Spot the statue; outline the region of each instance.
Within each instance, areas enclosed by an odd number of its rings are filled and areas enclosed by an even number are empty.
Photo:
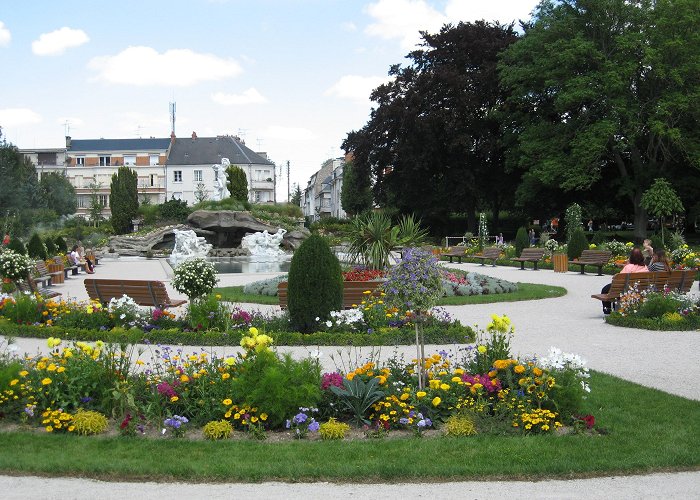
[[[251,261],[256,262],[262,262],[280,260],[282,256],[286,256],[285,251],[279,248],[282,241],[286,230],[279,228],[275,234],[269,234],[267,230],[247,235],[242,238],[241,247],[249,249],[251,256]]]
[[[216,202],[227,198],[226,175],[226,169],[230,164],[229,158],[222,158],[222,163],[212,165],[214,172],[214,185],[213,198]]]
[[[213,246],[206,242],[205,238],[197,236],[195,232],[191,230],[182,230],[174,229],[175,239],[175,244],[169,259],[170,263],[175,266],[191,258],[205,258]]]

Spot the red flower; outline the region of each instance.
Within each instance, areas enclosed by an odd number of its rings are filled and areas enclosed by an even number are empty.
[[[121,423],[120,425],[120,429],[125,429],[129,424],[132,418],[133,417],[129,414],[127,414],[125,418]]]

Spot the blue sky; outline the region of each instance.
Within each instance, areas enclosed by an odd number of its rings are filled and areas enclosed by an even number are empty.
[[[444,23],[482,19],[507,22],[528,17],[537,0],[180,0],[107,1],[3,0],[0,10],[0,120],[4,138],[22,148],[57,147],[63,145],[67,121],[74,139],[146,137],[166,137],[170,135],[169,102],[177,102],[176,136],[238,134],[252,150],[266,152],[277,165],[291,161],[291,181],[304,185],[325,159],[342,155],[340,145],[348,132],[363,127],[371,111],[370,91],[385,80],[390,66],[402,62],[419,41],[418,30],[436,32]],[[281,183],[286,186],[286,167]]]

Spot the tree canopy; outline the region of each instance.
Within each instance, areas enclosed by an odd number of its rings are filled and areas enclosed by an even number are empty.
[[[57,172],[49,172],[43,174],[39,182],[41,189],[42,195],[47,207],[55,212],[59,215],[67,215],[75,213],[77,206],[75,190],[68,179],[64,174]]]
[[[352,162],[346,162],[343,167],[343,180],[341,196],[341,204],[344,211],[352,216],[360,214],[371,209],[373,205],[373,201],[370,180],[368,176],[359,175],[355,172]]]
[[[640,200],[653,179],[679,167],[685,170],[700,169],[700,93],[697,86],[700,69],[700,13],[696,0],[644,0],[633,2],[625,0],[547,0],[540,4],[523,37],[504,52],[500,68],[502,86],[509,91],[510,121],[504,131],[515,137],[515,146],[510,151],[509,160],[525,173],[518,194],[522,198],[526,186],[539,184],[557,186],[566,191],[588,190],[601,182],[614,187],[617,196],[624,197],[634,211],[636,236],[646,235],[647,214]]]
[[[136,172],[128,167],[123,166],[118,169],[117,173],[113,174],[110,187],[110,197],[109,202],[111,214],[111,223],[116,234],[123,234],[131,231],[132,220],[138,215],[138,195],[137,188],[138,178]]]

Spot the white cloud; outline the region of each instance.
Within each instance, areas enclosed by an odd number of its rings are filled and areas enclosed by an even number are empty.
[[[0,109],[0,126],[5,127],[27,125],[40,123],[42,119],[41,115],[30,109],[26,108],[7,108],[3,109]]]
[[[386,39],[399,39],[402,48],[412,51],[421,40],[419,31],[435,32],[448,21],[447,17],[423,0],[379,0],[375,3],[368,5],[365,10],[376,22],[368,25],[365,31],[368,35],[380,37]]]
[[[537,4],[539,0],[448,0],[444,12],[437,10],[427,0],[378,0],[365,8],[366,13],[376,21],[366,26],[365,34],[382,38],[399,40],[403,49],[412,50],[421,42],[419,31],[425,31],[436,34],[445,23],[471,22],[483,19],[487,21],[498,21],[505,24],[522,19],[528,19],[530,13]]]
[[[77,47],[88,42],[89,38],[83,30],[64,27],[49,33],[44,33],[40,35],[38,39],[32,42],[32,50],[35,55],[46,56],[61,55],[69,48]]]
[[[140,86],[178,86],[183,87],[190,86],[206,81],[216,81],[237,76],[242,72],[240,65],[234,60],[221,58],[211,54],[196,53],[188,49],[171,49],[161,54],[151,47],[139,46],[132,46],[113,56],[105,56],[94,58],[89,62],[88,67],[98,72],[96,79],[110,83]]]
[[[338,97],[344,99],[359,101],[369,100],[370,94],[376,87],[389,81],[391,77],[366,77],[355,75],[346,75],[342,77],[327,90],[325,91],[324,95],[329,95]]]
[[[230,94],[222,92],[215,92],[211,97],[213,101],[223,105],[239,105],[265,103],[268,100],[254,88],[251,87],[241,94]]]
[[[349,32],[353,32],[357,31],[357,27],[353,22],[349,21],[341,24],[341,29],[344,31]]]
[[[6,46],[10,43],[11,39],[11,34],[9,30],[5,27],[4,23],[0,21],[0,47]]]
[[[266,128],[263,135],[270,139],[274,139],[292,141],[311,141],[316,139],[317,137],[315,133],[308,129],[299,127],[291,127],[277,126],[273,125]]]

